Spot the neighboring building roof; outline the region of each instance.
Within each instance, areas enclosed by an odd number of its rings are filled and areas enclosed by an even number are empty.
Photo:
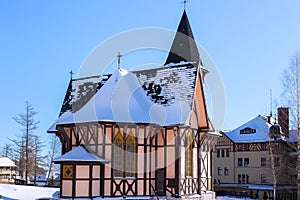
[[[35,181],[39,181],[37,182],[41,181],[39,182],[47,181],[47,175],[46,174],[42,174],[37,176]]]
[[[0,157],[0,167],[16,167],[15,163],[10,159],[6,157]]]
[[[48,175],[48,173],[43,173],[45,174],[41,174],[36,177],[36,181],[38,181],[42,182],[47,181]],[[51,173],[51,176],[48,178],[51,178],[49,179],[54,178],[54,180],[59,180],[60,178],[60,174],[58,173]]]
[[[258,116],[242,125],[239,127],[231,131],[225,132],[223,133],[234,142],[237,143],[243,143],[260,142],[264,142],[269,140],[268,133],[269,135],[269,127],[271,126],[266,120],[263,116],[259,115]],[[246,132],[247,132],[247,128],[249,133],[245,133],[243,133],[243,129]],[[254,133],[251,133],[251,129],[252,131]]]
[[[85,147],[81,145],[61,156],[55,159],[54,158],[54,163],[73,162],[83,162],[100,163],[109,163],[110,161],[100,157],[99,156],[88,151]]]
[[[224,131],[223,133],[231,140],[235,143],[246,143],[259,142],[263,142],[274,141],[274,139],[273,138],[269,138],[269,129],[274,123],[275,125],[275,121],[272,117],[271,119],[270,117],[271,123],[268,122],[268,117],[262,116],[263,115],[258,115],[258,116],[249,121],[237,128],[231,131]],[[288,138],[283,136],[283,133],[280,139],[287,142],[293,142],[297,141],[298,137],[297,135],[297,131],[291,130],[288,132],[290,133],[290,137]]]
[[[298,131],[296,130],[289,130],[289,137],[287,138],[286,139],[287,142],[298,142]]]

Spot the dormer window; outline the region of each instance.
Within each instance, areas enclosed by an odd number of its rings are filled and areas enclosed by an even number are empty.
[[[251,134],[256,133],[256,129],[253,129],[249,127],[247,127],[245,128],[241,130],[240,129],[240,134]]]

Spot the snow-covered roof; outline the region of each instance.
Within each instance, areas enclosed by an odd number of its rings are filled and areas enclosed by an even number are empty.
[[[270,123],[268,121],[268,117],[262,116],[263,115],[258,115],[258,116],[249,121],[237,128],[231,131],[223,131],[224,135],[225,135],[234,142],[237,143],[246,143],[259,142],[263,142],[274,141],[274,139],[273,138],[269,138],[269,128],[273,125],[277,125],[275,120],[272,118],[269,119]],[[297,131],[291,130],[289,132],[289,137],[284,137],[283,135],[285,134],[282,134],[280,139],[283,141],[290,142],[296,142],[298,138],[298,136]]]
[[[269,128],[271,125],[266,120],[264,116],[258,115],[258,116],[242,125],[239,127],[231,131],[226,132],[222,132],[235,143],[242,143],[261,142],[265,142],[269,140]]]
[[[97,155],[90,152],[83,146],[78,146],[78,147],[55,159],[54,160],[55,163],[70,162],[85,162],[102,163],[109,163],[110,161],[100,157]]]
[[[162,126],[184,124],[192,109],[193,100],[197,69],[188,64],[181,65],[176,65],[172,67],[166,67],[158,69],[154,69],[132,72],[127,71],[121,68],[115,71],[94,95],[78,110],[67,110],[61,114],[59,118],[48,130],[48,132],[54,132],[56,129],[56,125],[89,122],[97,121],[112,122],[150,123],[158,124]]]
[[[36,181],[47,181],[47,175],[46,174],[42,174],[36,177]]]
[[[287,138],[286,139],[287,142],[297,142],[298,140],[298,131],[296,130],[289,130],[289,137]]]
[[[15,163],[10,159],[6,157],[0,157],[0,167],[16,167]]]

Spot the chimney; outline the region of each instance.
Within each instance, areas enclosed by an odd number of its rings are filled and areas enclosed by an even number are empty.
[[[278,115],[278,124],[280,125],[281,129],[282,132],[284,136],[289,137],[289,108],[287,108],[281,107],[277,109]]]

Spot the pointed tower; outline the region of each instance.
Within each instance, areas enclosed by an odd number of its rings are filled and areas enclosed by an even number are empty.
[[[184,10],[174,39],[169,53],[165,63],[165,65],[172,63],[187,62],[192,62],[195,67],[198,67],[199,61],[201,65],[201,62],[199,54],[197,47],[187,15],[185,10]]]
[[[187,125],[200,128],[203,130],[209,130],[209,121],[207,111],[205,98],[203,86],[204,78],[205,74],[209,72],[203,66],[200,56],[193,34],[187,15],[184,9],[178,28],[165,64],[166,65],[172,63],[176,64],[182,62],[191,62],[192,64],[198,71],[197,76],[195,82],[194,99],[193,108],[192,107],[193,112],[190,119],[188,120]]]

